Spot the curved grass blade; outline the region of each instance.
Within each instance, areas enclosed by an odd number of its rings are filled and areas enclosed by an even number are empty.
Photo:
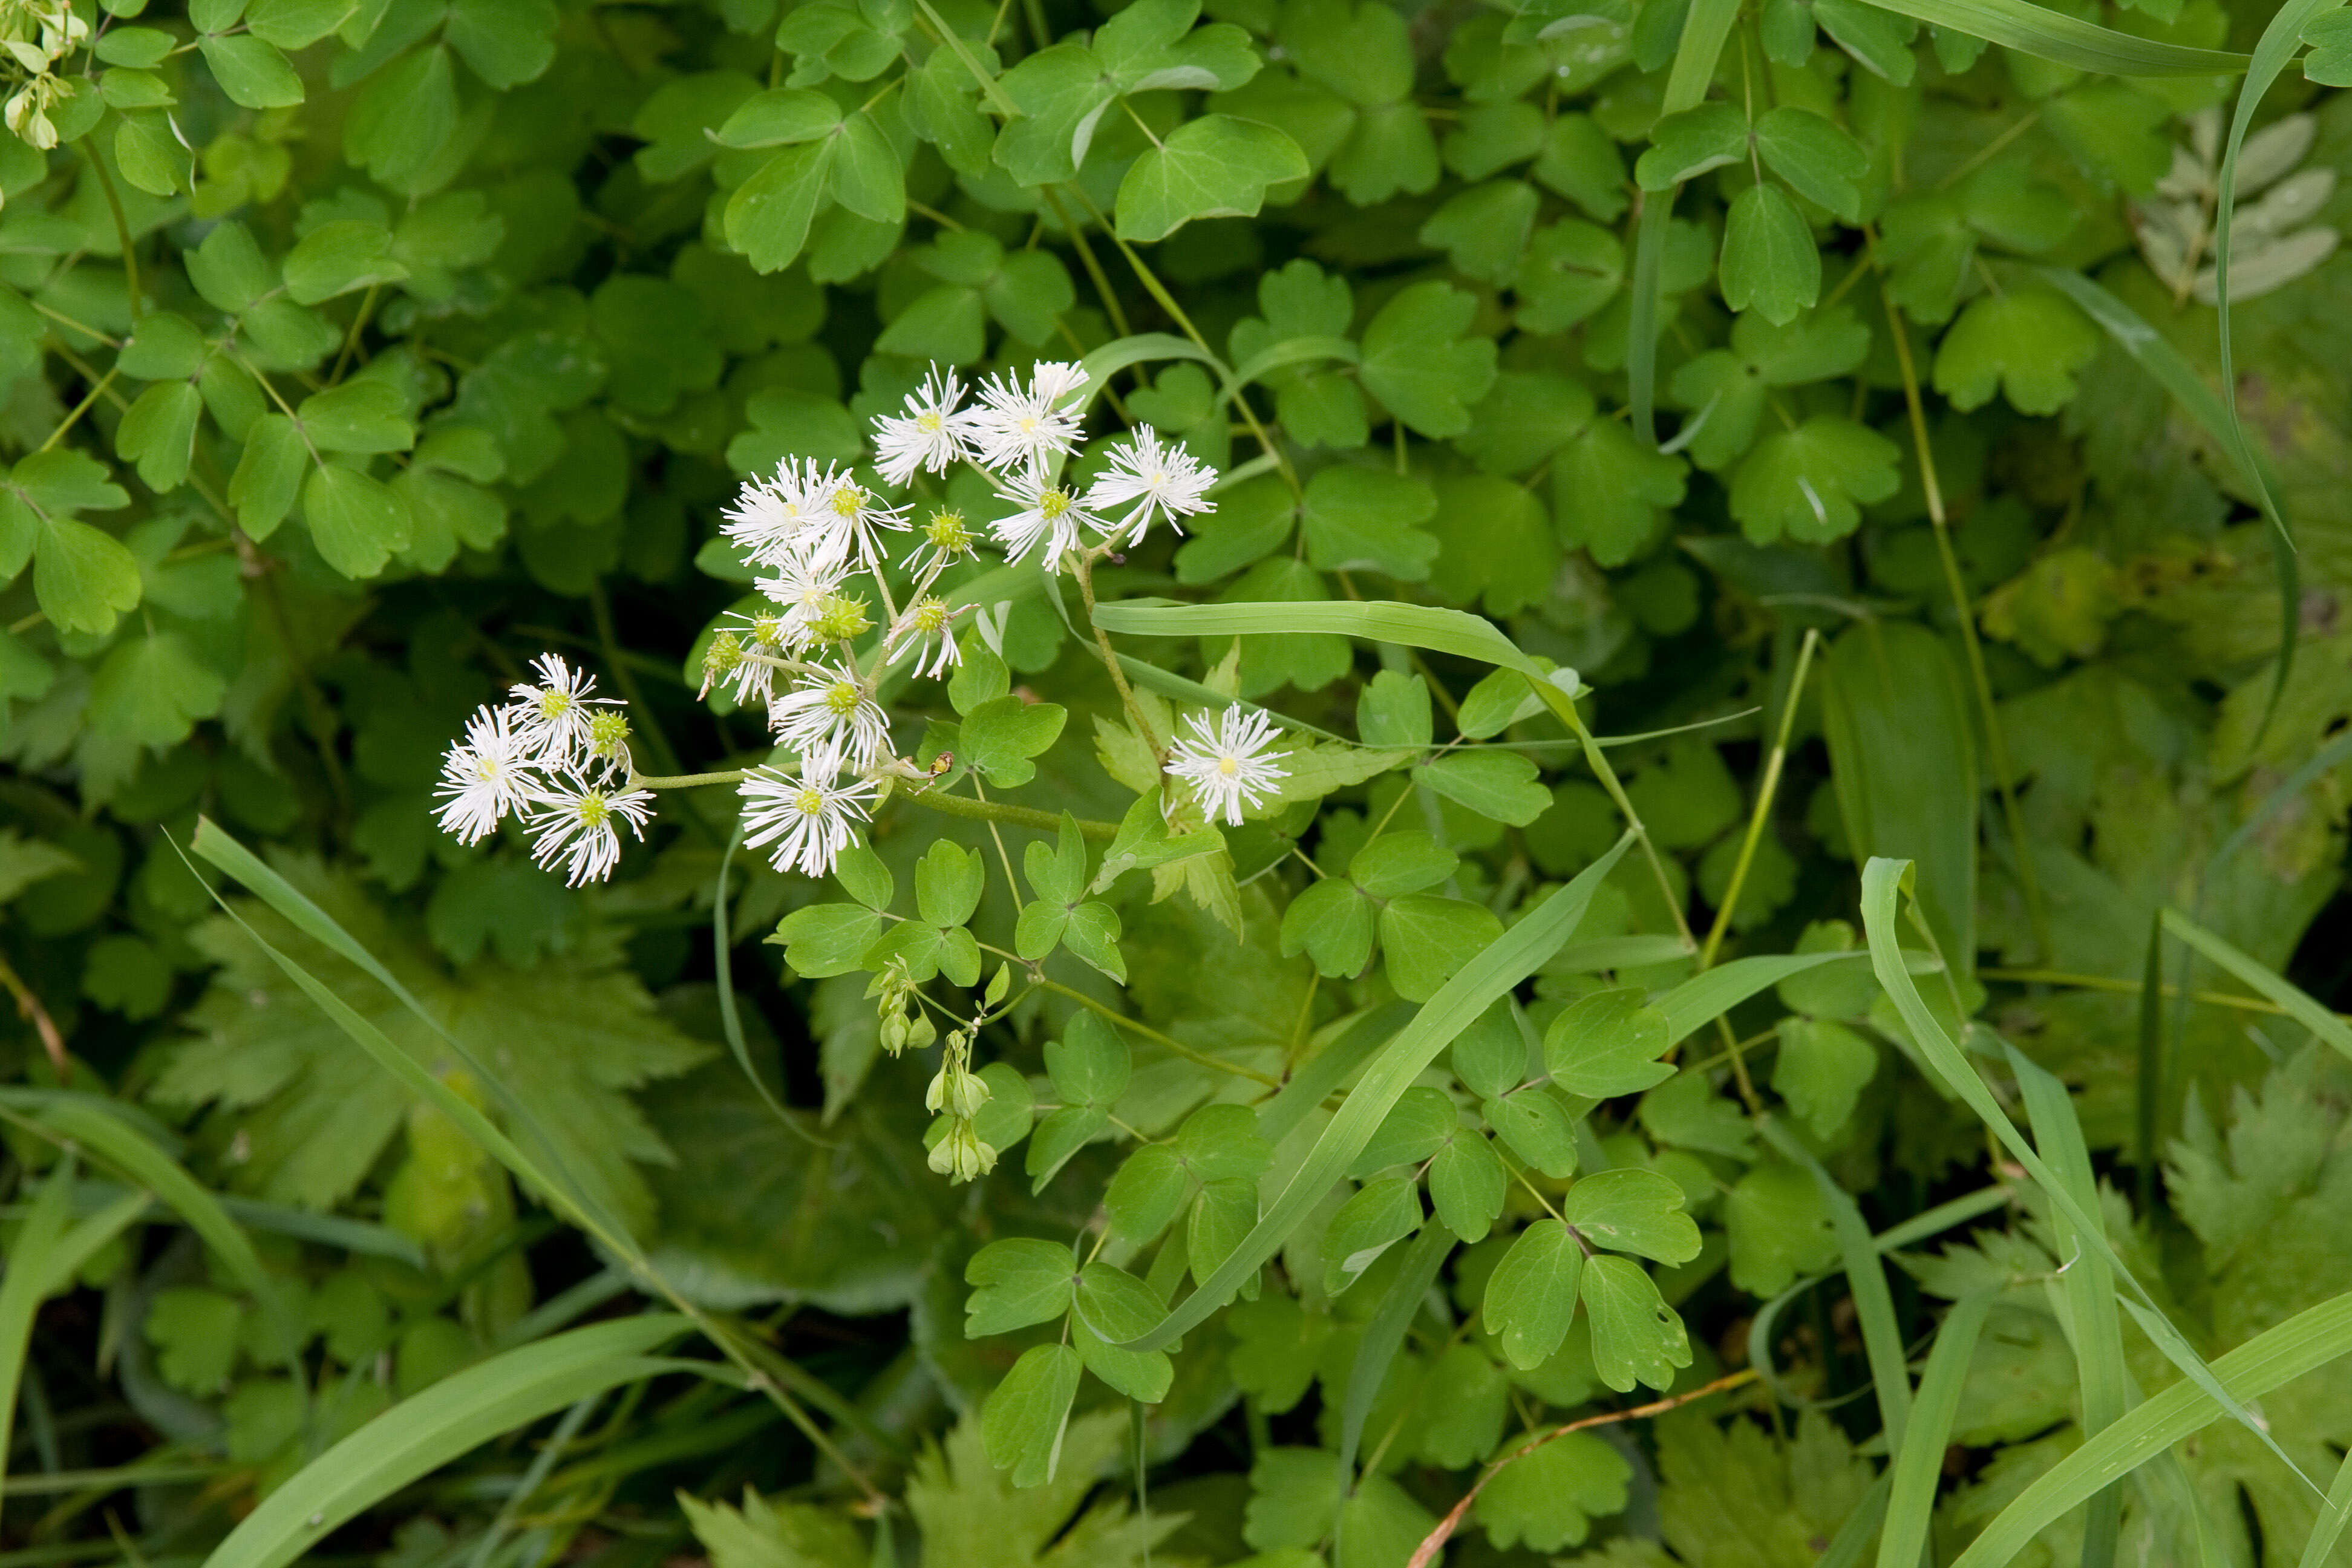
[[[1630,277],[1627,357],[1629,410],[1633,431],[1644,445],[1656,446],[1655,414],[1656,352],[1664,248],[1672,210],[1681,186],[1644,195],[1635,234],[1633,265]],[[1725,42],[1740,9],[1739,0],[1692,0],[1663,94],[1661,115],[1672,115],[1696,107],[1705,99]]]
[[[1834,962],[1861,960],[1868,955],[1858,951],[1790,955],[1756,955],[1726,963],[1683,982],[1655,1004],[1667,1018],[1669,1042],[1678,1042],[1747,999],[1795,974]]]
[[[1815,1563],[1813,1568],[1855,1568],[1878,1531],[1887,1510],[1891,1488],[1891,1471],[1883,1471],[1848,1516]]]
[[[1911,862],[1873,856],[1864,871],[1862,909],[1874,971],[1919,1047],[1922,1056],[2045,1191],[2053,1203],[2075,1226],[2087,1250],[2097,1253],[2135,1299],[2135,1317],[2166,1357],[2200,1390],[2223,1407],[2315,1494],[2319,1490],[2260,1422],[2231,1395],[2112,1248],[2096,1215],[2084,1207],[2013,1123],[1991,1091],[1927,1007],[1906,969],[1895,933],[1897,898],[1910,873]]]
[[[1220,398],[1227,402],[1247,385],[1271,371],[1295,364],[1333,360],[1352,363],[1360,362],[1360,348],[1353,341],[1341,337],[1302,336],[1276,342],[1234,369]]]
[[[2160,915],[2165,930],[2286,1011],[2294,1019],[2341,1054],[2352,1058],[2352,1026],[2311,996],[2231,943],[2171,908]]]
[[[1343,1500],[1356,1482],[1356,1464],[1363,1432],[1380,1387],[1425,1296],[1456,1242],[1454,1236],[1433,1215],[1425,1220],[1375,1314],[1365,1330],[1349,1373],[1343,1407],[1339,1473]]]
[[[2299,1568],[2324,1568],[2352,1511],[2352,1453],[2348,1453],[2329,1490],[2326,1504],[2299,1560]]]
[[[1137,1352],[1160,1350],[1215,1312],[1279,1248],[1360,1152],[1406,1089],[1457,1035],[1555,953],[1583,917],[1597,889],[1633,840],[1630,830],[1605,854],[1507,930],[1454,975],[1379,1055],[1328,1124],[1300,1167],[1231,1256],[1152,1329],[1118,1347]]]
[[[215,890],[215,900],[304,993],[382,1065],[443,1111],[509,1170],[569,1211],[568,1216],[625,1256],[633,1256],[625,1226],[566,1165],[561,1183],[478,1110],[403,1050],[298,963],[266,942]],[[509,1117],[554,1159],[563,1161],[562,1148],[510,1088],[460,1042],[371,953],[322,910],[209,818],[201,817],[190,848],[251,889],[281,916],[384,985],[447,1045]]]
[[[2042,1530],[2101,1490],[2223,1415],[2225,1405],[2195,1382],[2185,1380],[2164,1389],[2073,1452],[2026,1487],[1954,1562],[1950,1568],[2000,1568],[2027,1546]],[[2306,1310],[2213,1361],[2210,1370],[2231,1406],[2256,1398],[2352,1352],[2352,1292]]]
[[[299,1376],[301,1333],[278,1285],[268,1274],[251,1243],[215,1195],[205,1188],[177,1162],[134,1131],[127,1123],[79,1098],[54,1101],[42,1111],[38,1120],[58,1133],[72,1138],[87,1152],[105,1161],[159,1198],[195,1232],[262,1310],[278,1339],[279,1358]]]
[[[2120,1418],[2128,1407],[2129,1393],[2114,1279],[2104,1258],[2085,1247],[2072,1218],[2061,1211],[2052,1215],[2055,1237],[2064,1258],[2061,1283],[2082,1394],[2081,1425],[2086,1436],[2095,1436]],[[2100,1205],[2087,1145],[2068,1093],[2061,1081],[2011,1047],[2006,1054],[2021,1089],[2036,1142],[2079,1206],[2097,1216]],[[2112,1568],[2119,1538],[2123,1496],[2120,1487],[2110,1487],[2091,1500],[2085,1520],[2081,1568]]]
[[[2247,441],[2238,416],[2230,369],[2229,317],[2225,308],[2220,314],[2225,397],[2212,389],[2174,346],[2122,300],[2083,274],[2054,267],[2037,267],[2035,273],[2074,300],[2189,414],[2240,469],[2240,479],[2271,524],[2280,621],[2279,648],[2263,721],[2264,729],[2283,693],[2299,637],[2301,622],[2299,569],[2292,531],[2275,498],[2278,486],[2268,463]],[[2226,258],[2227,237],[2220,241],[2219,255]],[[2225,279],[2224,262],[2217,264],[2217,279]]]
[[[2214,852],[2200,873],[2200,887],[2209,885],[2217,873],[2283,809],[2296,803],[2310,785],[2347,760],[2352,760],[2352,731],[2347,731],[2330,742],[2267,794],[2257,807]]]
[[[1999,1292],[1979,1290],[1956,1301],[1939,1327],[1919,1384],[1911,1428],[1888,1470],[1891,1479],[1885,1531],[1880,1539],[1876,1568],[1917,1568],[1922,1562],[1950,1432],[1986,1316]]]
[[[1411,1020],[1416,1011],[1411,1003],[1394,1000],[1360,1015],[1339,1035],[1289,1077],[1282,1088],[1257,1109],[1258,1134],[1271,1142],[1278,1143],[1320,1102]]]
[[[1864,1342],[1889,1451],[1898,1458],[1908,1450],[1907,1436],[1913,1407],[1913,1394],[1902,1338],[1879,1249],[1853,1200],[1776,1118],[1766,1115],[1758,1123],[1759,1132],[1777,1152],[1809,1173],[1827,1205]],[[1945,1446],[1938,1440],[1933,1447],[1939,1463]]]
[[[677,1369],[680,1363],[646,1353],[689,1329],[688,1321],[668,1314],[651,1314],[593,1325],[509,1352],[460,1372],[392,1407],[310,1462],[262,1501],[205,1560],[205,1568],[283,1568],[312,1549],[326,1536],[373,1503],[492,1438],[618,1385]]]
[[[2234,74],[2248,69],[2247,56],[2162,43],[2106,28],[2023,0],[1868,0],[1880,8],[2088,72],[2124,77],[2205,77]]]
[[[713,899],[714,980],[723,1035],[733,1058],[769,1110],[795,1138],[820,1147],[836,1147],[803,1129],[770,1089],[751,1058],[741,1024],[731,973],[732,943],[729,918],[729,880],[732,858],[742,844],[745,830],[740,817],[722,854],[717,876]]]
[[[1139,333],[1115,340],[1087,353],[1080,363],[1087,376],[1085,407],[1108,386],[1110,377],[1120,371],[1145,362],[1173,359],[1192,360],[1208,364],[1223,377],[1229,374],[1227,367],[1210,352],[1184,338],[1164,333]]]
[[[1233,704],[1265,715],[1279,729],[1351,745],[1346,738],[1247,699],[1229,697],[1203,684],[1123,653],[1117,658],[1132,683],[1180,701],[1218,709]]]
[[[60,1245],[66,1234],[77,1170],[71,1152],[60,1158],[45,1182],[9,1252],[5,1276],[0,1276],[0,1482],[5,1482],[17,1394],[36,1314],[63,1261]]]

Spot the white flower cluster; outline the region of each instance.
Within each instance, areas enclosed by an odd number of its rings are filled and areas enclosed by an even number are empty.
[[[510,812],[525,822],[532,837],[534,858],[544,868],[562,861],[571,886],[608,878],[619,857],[621,826],[640,837],[652,811],[652,793],[635,787],[627,748],[628,724],[612,700],[596,697],[593,678],[574,670],[557,654],[546,654],[534,666],[538,682],[515,684],[503,706],[479,708],[444,757],[437,817],[442,828],[469,846],[489,835]]]
[[[883,676],[903,661],[915,677],[940,679],[960,662],[955,626],[960,610],[934,590],[950,568],[972,560],[986,536],[1014,563],[1037,554],[1049,571],[1090,562],[1142,538],[1157,520],[1181,532],[1183,521],[1207,510],[1215,471],[1144,425],[1108,449],[1103,468],[1082,491],[1061,476],[1080,452],[1087,377],[1077,364],[1036,362],[1025,379],[1013,371],[984,380],[972,403],[956,373],[935,366],[899,412],[875,420],[871,469],[786,458],[772,475],[746,483],[724,514],[721,533],[755,569],[762,606],[728,618],[705,652],[702,691],[722,689],[740,705],[763,704],[774,740],[790,758],[746,771],[739,784],[746,845],[768,848],[777,868],[824,876],[869,817],[886,779],[922,780],[929,776],[893,752],[890,719],[877,698]],[[607,878],[618,858],[618,826],[641,835],[651,808],[626,747],[626,722],[552,654],[540,661],[541,684],[518,686],[505,707],[480,710],[445,760],[440,825],[467,843],[479,841],[510,811],[529,824],[541,864],[564,860],[572,884]],[[944,504],[918,525],[913,497],[893,501],[860,474],[899,492],[961,465],[987,479],[1008,512],[978,530]],[[1265,788],[1261,772],[1219,767],[1213,757],[1199,788],[1237,819],[1242,792]]]

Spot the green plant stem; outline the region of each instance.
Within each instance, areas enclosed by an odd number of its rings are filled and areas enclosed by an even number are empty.
[[[1980,967],[1976,973],[1980,979],[2018,984],[2037,984],[2068,988],[2137,994],[2146,989],[2146,981],[2033,967]],[[2291,1016],[2285,1008],[2266,999],[2197,989],[2184,994],[2189,1002],[2270,1016]],[[2161,994],[2168,998],[2183,998],[2180,985],[2168,982],[2161,986]],[[2352,1023],[2352,1014],[2339,1013],[2335,1016]]]
[[[129,227],[125,212],[110,174],[89,141],[84,139],[79,144],[95,175],[116,229],[125,271],[130,313],[135,326],[143,310],[143,302],[134,244]]]
[[[1058,831],[1062,819],[1058,815],[1006,803],[985,801],[926,788],[899,791],[891,798],[914,804],[941,814],[975,820],[991,821],[1047,832]],[[1079,819],[1076,826],[1084,837],[1102,842],[1113,840],[1118,832],[1116,825]]]
[[[345,337],[330,377],[330,384],[340,383],[356,350],[361,336],[379,299],[382,284],[371,284],[365,293]]]
[[[109,369],[102,379],[93,385],[86,395],[60,422],[52,431],[37,450],[46,452],[53,448],[107,390],[119,374],[119,365]]]
[[[1732,875],[1699,955],[1697,968],[1702,971],[1711,967],[1727,933],[1754,855],[1773,805],[1790,744],[1793,723],[1819,637],[1818,630],[1809,627],[1804,634],[1775,741]]]
[[[1081,591],[1082,603],[1098,654],[1120,697],[1123,705],[1140,739],[1152,745],[1155,756],[1164,761],[1165,752],[1157,742],[1123,670],[1107,633],[1095,621],[1096,599],[1091,580],[1093,561],[1088,554],[1078,553],[1073,572]]]
[[[1106,272],[1084,234],[1083,227],[1071,218],[1054,187],[1049,184],[1039,187],[1045,201],[1072,240],[1082,264],[1102,301],[1115,332],[1121,337],[1132,335],[1133,329]]]
[[[740,784],[749,774],[749,770],[719,770],[705,773],[658,775],[633,773],[629,783],[635,787],[654,790],[687,789],[719,784]]]
[[[1118,235],[1114,226],[1083,188],[1075,184],[1070,185],[1098,226],[1113,240],[1143,286],[1185,335],[1206,355],[1222,381],[1230,384],[1233,379],[1231,372],[1180,304],[1134,249]],[[1295,469],[1237,387],[1233,402],[1265,453],[1273,455],[1295,495],[1304,494]]]
[[[60,1031],[38,997],[8,963],[5,956],[0,956],[0,988],[5,988],[13,997],[20,1016],[36,1030],[61,1085],[69,1079],[69,1068]]]
[[[1970,602],[1953,547],[1932,453],[1916,365],[1905,325],[1889,287],[1882,275],[1881,292],[1900,367],[1909,420],[1921,472],[1922,487],[1943,573],[1953,605],[1984,728],[2003,816],[2014,851],[2017,872],[2037,953],[2044,959],[2054,954],[2047,911],[2015,787],[2015,776],[1990,687]]]
[[[1118,1012],[1083,993],[1057,982],[1041,977],[1039,983],[1042,987],[1081,1004],[1111,1023],[1137,1034],[1195,1065],[1248,1079],[1276,1089],[1281,1084],[1276,1078],[1204,1054],[1149,1026]]]

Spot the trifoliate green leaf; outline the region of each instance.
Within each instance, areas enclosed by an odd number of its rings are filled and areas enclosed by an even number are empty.
[[[1683,459],[1643,442],[1620,420],[1594,417],[1554,457],[1551,483],[1554,520],[1562,545],[1587,550],[1598,563],[1612,567],[1631,561],[1656,538],[1663,510],[1680,504],[1685,493],[1687,467]]]
[[[1769,432],[1736,468],[1731,487],[1730,510],[1751,542],[1770,543],[1784,536],[1805,542],[1823,542],[1849,535],[1859,522],[1859,505],[1886,500],[1898,489],[1898,447],[1875,431],[1834,415],[1815,415],[1795,428]]]
[[[1533,158],[1545,144],[1546,128],[1542,111],[1537,105],[1520,99],[1502,102],[1480,104],[1465,109],[1443,141],[1441,152],[1448,167],[1466,180],[1484,180],[1508,166]]]
[[[1012,1482],[1017,1487],[1036,1487],[1054,1480],[1062,1446],[1062,1436],[1081,1376],[1079,1353],[1064,1344],[1045,1344],[1026,1350],[988,1397],[981,1415],[989,1462],[1011,1472]]]
[[[1668,1178],[1651,1171],[1618,1169],[1591,1173],[1575,1184],[1561,1202],[1560,1213],[1567,1223],[1593,1245],[1668,1264],[1685,1264],[1699,1255],[1701,1240],[1696,1226],[1684,1211],[1684,1191]]]
[[[1379,924],[1388,978],[1400,995],[1414,1001],[1427,1001],[1466,963],[1501,934],[1501,922],[1484,904],[1425,894],[1412,894],[1392,900],[1381,912]]]
[[[2075,374],[2096,355],[2105,340],[2074,303],[2049,288],[2025,287],[1981,297],[1969,305],[1938,344],[1933,374],[1934,387],[1962,410],[1978,408],[1990,400],[1998,385],[2019,413],[2051,415],[2075,397]]]
[[[1446,251],[1455,270],[1467,277],[1499,285],[1508,281],[1517,268],[1533,226],[1538,205],[1537,192],[1524,181],[1505,179],[1474,186],[1448,199],[1423,225],[1419,237],[1423,243]]]
[[[1548,1554],[1585,1542],[1593,1519],[1623,1511],[1633,1470],[1627,1460],[1596,1433],[1570,1432],[1517,1459],[1494,1475],[1479,1495],[1474,1514],[1498,1552],[1518,1546]],[[1502,1452],[1513,1452],[1523,1439],[1507,1438]]]
[[[1310,171],[1305,154],[1286,133],[1273,126],[1224,114],[1208,114],[1186,122],[1132,163],[1120,184],[1117,200],[1117,232],[1120,238],[1132,241],[1160,240],[1192,220],[1217,216],[1256,216],[1269,185],[1303,177]]]
[[[1364,746],[1421,750],[1430,746],[1433,733],[1433,711],[1428,686],[1419,676],[1398,670],[1382,670],[1367,682],[1358,696],[1356,717],[1360,741]]]
[[[1726,102],[1714,102],[1659,119],[1651,130],[1651,144],[1637,161],[1634,177],[1643,190],[1660,193],[1716,168],[1745,161],[1748,155],[1748,124],[1738,106]]]
[[[1754,1131],[1735,1103],[1719,1096],[1705,1074],[1680,1074],[1645,1093],[1637,1110],[1643,1127],[1659,1142],[1744,1161],[1753,1157]]]
[[[1426,832],[1415,829],[1386,832],[1360,849],[1348,863],[1349,878],[1366,894],[1374,898],[1388,898],[1433,888],[1454,874],[1460,858],[1439,844]]]
[[[1559,1098],[1549,1087],[1538,1085],[1517,1089],[1498,1099],[1486,1100],[1481,1109],[1487,1124],[1519,1161],[1555,1179],[1563,1179],[1576,1172],[1578,1157],[1574,1121]]]
[[[1591,1321],[1593,1364],[1603,1384],[1621,1392],[1630,1392],[1637,1381],[1662,1391],[1672,1386],[1676,1371],[1691,1363],[1692,1355],[1681,1319],[1664,1303],[1648,1272],[1628,1259],[1604,1254],[1587,1260],[1578,1291]]]
[[[1636,987],[1600,991],[1574,1001],[1553,1020],[1545,1035],[1544,1052],[1547,1069],[1555,1083],[1573,1094],[1600,1100],[1647,1089],[1674,1075],[1674,1067],[1659,1060],[1668,1047],[1668,1026],[1664,1013],[1644,1005],[1644,994]]]
[[[1076,1264],[1066,1246],[1039,1239],[1013,1238],[991,1243],[973,1255],[964,1269],[965,1282],[975,1288],[966,1300],[964,1333],[971,1339],[996,1334],[1059,1318],[1070,1306],[1077,1273]]]
[[[1281,950],[1285,957],[1306,953],[1324,977],[1351,977],[1361,973],[1370,957],[1378,910],[1349,879],[1334,877],[1316,882],[1296,895],[1285,911],[1280,931]]]
[[[1415,1182],[1391,1178],[1370,1183],[1346,1201],[1329,1221],[1321,1244],[1324,1289],[1334,1295],[1345,1290],[1390,1247],[1417,1230],[1423,1219]]]
[[[1348,1174],[1360,1181],[1397,1165],[1418,1165],[1430,1158],[1454,1133],[1460,1120],[1454,1103],[1444,1092],[1422,1085],[1407,1089],[1349,1169]]]
[[[1375,316],[1362,335],[1362,384],[1399,419],[1423,435],[1439,438],[1460,435],[1470,427],[1469,407],[1483,396],[1495,379],[1496,343],[1489,338],[1465,337],[1476,311],[1476,299],[1439,280],[1412,284],[1397,294]]]
[[[1824,1200],[1812,1176],[1796,1165],[1769,1160],[1750,1169],[1732,1188],[1725,1198],[1725,1222],[1729,1234],[1731,1278],[1740,1289],[1759,1297],[1770,1297],[1786,1289],[1798,1275],[1829,1268],[1838,1252]]]
[[[1457,1126],[1430,1161],[1426,1173],[1432,1204],[1441,1224],[1467,1244],[1483,1240],[1502,1210],[1508,1186],[1508,1173],[1486,1136],[1475,1131]]]
[[[201,660],[187,639],[174,631],[160,630],[142,637],[128,637],[110,650],[91,679],[88,721],[95,731],[121,736],[154,750],[173,746],[188,738],[196,721],[218,714],[228,682]]]
[[[1625,252],[1616,235],[1600,226],[1573,218],[1564,218],[1533,234],[1513,280],[1520,303],[1517,323],[1527,331],[1545,333],[1563,331],[1594,315],[1616,295],[1625,278]]]
[[[1805,1121],[1816,1138],[1828,1139],[1849,1119],[1861,1091],[1874,1075],[1878,1065],[1878,1048],[1856,1032],[1831,1019],[1790,1017],[1779,1024],[1780,1048],[1774,1065],[1773,1088]]]
[[[1869,160],[1859,144],[1838,125],[1808,109],[1786,105],[1767,111],[1755,125],[1755,145],[1765,165],[1803,196],[1853,224],[1860,218],[1861,192],[1855,183],[1865,172]]]
[[[1436,498],[1422,481],[1381,469],[1334,465],[1318,471],[1307,484],[1301,515],[1311,564],[1322,571],[1377,571],[1406,582],[1425,579],[1440,548],[1437,539],[1418,527],[1436,512]]]
[[[1735,198],[1727,214],[1718,278],[1725,303],[1737,312],[1753,309],[1776,324],[1785,324],[1819,300],[1821,279],[1820,254],[1810,229],[1794,202],[1778,185],[1766,182],[1751,185]]]
[[[1561,1221],[1547,1218],[1529,1226],[1514,1241],[1487,1281],[1480,1311],[1485,1323],[1512,1364],[1526,1371],[1541,1365],[1560,1346],[1574,1311],[1586,1259],[1574,1237]]]
[[[1603,224],[1614,223],[1630,203],[1624,190],[1627,175],[1623,159],[1615,143],[1589,115],[1564,111],[1554,117],[1545,135],[1542,149],[1530,171],[1537,182],[1574,203],[1591,218]]]
[[[1413,779],[1436,794],[1491,820],[1524,827],[1550,807],[1550,792],[1538,781],[1538,769],[1533,761],[1516,752],[1505,751],[1466,751],[1447,753],[1413,768]]]
[[[1767,405],[1769,387],[1800,384],[1850,374],[1869,352],[1870,333],[1843,302],[1775,327],[1759,312],[1745,313],[1735,321],[1731,348],[1708,351],[1685,363],[1675,373],[1670,387],[1675,400],[1691,412],[1684,433],[1696,432],[1686,447],[1697,466],[1712,471],[1724,468],[1751,447]]]

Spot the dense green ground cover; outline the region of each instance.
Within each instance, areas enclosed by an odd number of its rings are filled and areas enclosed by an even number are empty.
[[[606,1564],[1395,1567],[1586,1560],[1612,1568],[2322,1563],[2352,1501],[2352,1077],[2343,889],[2352,668],[2352,27],[2320,0],[1534,0],[1520,10],[1454,0],[854,0],[0,1],[0,975],[17,1007],[0,1018],[0,1563]],[[776,745],[740,689],[765,574],[719,529],[741,483],[788,463],[855,464],[861,502],[959,513],[982,542],[932,582],[961,657],[949,679],[885,679],[887,796],[826,878],[742,847],[735,778]],[[866,441],[934,366],[1026,377],[1039,360],[1085,367],[1074,496],[1147,424],[1219,471],[1213,511],[1063,561],[1000,559],[1006,488],[971,464],[883,483]],[[444,751],[551,651],[593,676],[632,728],[612,777],[653,779],[659,813],[608,877],[569,885],[513,819],[470,846],[436,829]],[[1223,814],[1166,764],[1233,710],[1271,714],[1274,778]],[[870,675],[915,583],[899,565],[839,585],[824,634]]]

